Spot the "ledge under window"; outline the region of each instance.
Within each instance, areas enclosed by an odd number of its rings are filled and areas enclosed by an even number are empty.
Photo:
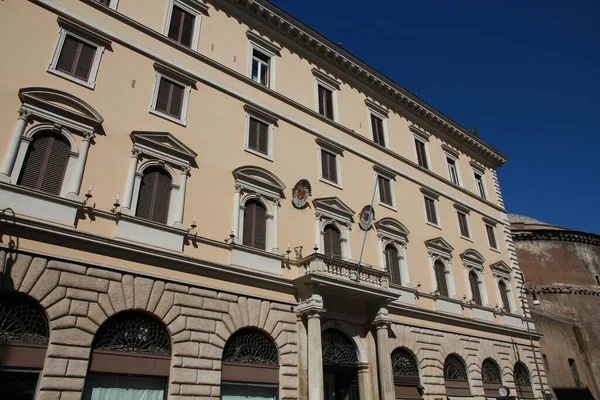
[[[277,275],[282,275],[282,256],[278,254],[270,253],[266,251],[242,245],[234,245],[231,252],[230,264],[241,267],[253,269]]]
[[[131,216],[120,214],[117,226],[116,238],[122,239],[147,245],[181,252],[183,248],[184,239],[187,232],[185,230],[176,228],[170,226]]]

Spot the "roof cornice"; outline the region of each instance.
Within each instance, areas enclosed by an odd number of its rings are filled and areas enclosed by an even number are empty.
[[[507,156],[448,117],[375,69],[279,8],[265,0],[219,0],[231,4],[302,47],[355,78],[389,99],[395,104],[399,105],[435,128],[473,150],[486,159],[493,168],[501,167],[507,160]]]
[[[600,235],[584,232],[571,230],[551,229],[516,229],[513,224],[511,227],[512,236],[514,241],[537,240],[559,241],[574,242],[593,245],[596,246],[600,246]]]

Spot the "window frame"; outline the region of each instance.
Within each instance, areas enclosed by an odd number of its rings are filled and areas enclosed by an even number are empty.
[[[436,260],[437,261],[441,262],[444,267],[446,285],[448,290],[448,296],[440,296],[442,297],[454,299],[456,296],[456,290],[452,268],[452,259],[453,261],[452,253],[454,249],[449,243],[439,236],[438,238],[426,240],[425,244],[427,248],[427,252],[429,256],[431,280],[434,294],[438,288],[435,267]]]
[[[596,281],[596,285],[600,286],[600,274],[594,274],[594,277]]]
[[[274,131],[278,121],[277,117],[249,105],[245,105],[244,108],[246,112],[245,121],[245,128],[244,151],[248,152],[252,154],[270,161],[274,161]],[[267,125],[268,126],[267,133],[267,154],[263,153],[258,150],[254,149],[249,146],[250,126],[250,120],[251,118]]]
[[[487,219],[483,219],[484,224],[485,226],[489,249],[494,251],[496,252],[500,252],[500,249],[497,235],[496,234],[496,223]],[[493,246],[492,245],[492,238],[495,245],[495,247]],[[491,231],[492,235],[490,237],[490,233]]]
[[[388,117],[388,111],[382,107],[375,103],[371,101],[366,101],[368,113],[368,123],[370,135],[372,142],[376,144],[385,148],[390,148],[388,129],[387,123]],[[383,138],[384,142],[383,144],[379,143],[375,140],[374,129],[372,121],[373,116],[374,117],[382,121]]]
[[[277,54],[251,39],[249,43],[248,75],[249,79],[259,85],[275,90],[275,85],[276,73],[275,75],[276,58]],[[252,76],[252,70],[255,50],[261,53],[269,58],[268,69],[268,83],[264,84],[253,79]]]
[[[337,89],[318,78],[315,78],[315,101],[316,107],[315,111],[320,115],[334,122],[338,122],[338,117],[337,94]],[[324,114],[320,113],[319,108],[320,110],[320,105],[319,86],[331,92],[332,100],[332,112],[333,116],[331,118]]]
[[[515,301],[513,287],[511,283],[511,269],[504,261],[500,261],[491,265],[492,274],[496,282],[496,293],[497,299],[496,304],[498,307],[500,302],[503,305],[502,296],[500,292],[500,281],[502,281],[507,289],[506,295],[509,302],[509,306],[510,310],[506,310],[503,306],[505,312],[512,314],[518,313],[517,302]]]
[[[109,0],[109,4],[107,5],[102,4],[95,0],[91,0],[98,4],[102,6],[107,7],[111,9],[116,10],[119,2],[119,0]]]
[[[59,38],[49,65],[47,71],[52,74],[61,77],[88,88],[94,90],[96,85],[97,77],[102,56],[106,47],[110,45],[109,41],[96,35],[69,24],[61,21],[61,28],[59,34]],[[67,36],[70,36],[91,46],[95,47],[95,51],[94,58],[91,65],[89,75],[87,80],[85,80],[57,69],[57,65]]]
[[[475,180],[476,193],[478,196],[484,200],[487,200],[487,193],[485,184],[484,179],[484,175],[477,170],[473,170],[474,182]]]
[[[428,225],[441,229],[441,220],[438,206],[439,196],[438,194],[424,188],[421,189],[423,200],[423,208],[425,216],[425,220]],[[433,209],[436,222],[435,223],[430,221],[429,220],[427,209],[427,199],[433,201]]]
[[[159,117],[166,119],[183,126],[187,126],[187,114],[189,105],[189,101],[192,87],[195,86],[195,80],[179,74],[167,68],[155,64],[155,81],[150,108],[149,112]],[[156,105],[161,79],[165,79],[178,85],[183,86],[183,96],[181,108],[181,114],[179,119],[171,115],[156,109]]]
[[[394,211],[397,211],[397,205],[395,191],[395,180],[396,174],[392,171],[383,168],[377,165],[374,165],[373,168],[375,172],[375,177],[377,180],[377,189],[376,191],[377,201],[380,206],[387,208]],[[379,178],[385,179],[389,181],[390,189],[391,200],[391,204],[387,204],[381,200],[381,190],[379,182]]]
[[[327,184],[338,188],[343,190],[343,184],[341,166],[341,158],[343,155],[343,151],[344,150],[333,144],[320,139],[317,139],[318,162],[317,166],[319,175],[319,180]],[[337,182],[328,179],[323,176],[322,161],[322,152],[324,151],[331,154],[335,156],[336,164],[336,168]]]
[[[340,233],[340,237],[343,259],[352,259],[351,236],[352,216],[356,213],[351,209],[337,197],[328,197],[313,200],[313,204],[315,208],[315,243],[318,247],[317,252],[324,255],[324,232],[327,225],[334,224]]]
[[[413,151],[415,156],[416,164],[425,169],[431,171],[431,163],[428,146],[429,142],[429,134],[413,125],[408,128],[412,131],[414,140],[414,147]],[[423,145],[424,151],[425,161],[427,165],[425,166],[421,165],[419,161],[419,157],[417,147],[417,142],[419,142]]]
[[[377,234],[380,258],[380,265],[388,270],[386,254],[385,250],[388,245],[393,245],[398,252],[400,260],[399,262],[401,283],[401,287],[411,287],[409,270],[408,266],[407,251],[408,236],[410,233],[406,227],[400,221],[388,217],[375,222],[374,225],[377,230]]]
[[[253,249],[259,251],[270,252],[278,246],[273,242],[273,230],[278,228],[274,227],[275,218],[274,209],[259,192],[254,193],[248,192],[246,196],[242,198],[240,205],[241,212],[239,218],[239,244]],[[244,222],[245,218],[246,204],[251,201],[259,203],[265,208],[265,249],[244,244]]]
[[[469,241],[473,242],[472,232],[470,220],[470,209],[460,204],[456,203],[455,202],[454,207],[456,210],[457,219],[458,223],[458,233],[461,238]],[[465,218],[465,223],[468,235],[464,236],[461,228],[460,215],[463,215]]]
[[[458,163],[458,158],[455,157],[448,154],[446,154],[446,161],[448,176],[449,181],[453,184],[457,186],[462,186],[461,183],[459,168]],[[452,170],[454,171],[454,175],[452,174]]]
[[[200,2],[192,2],[180,0],[169,0],[168,6],[167,6],[163,31],[163,35],[167,38],[181,45],[194,51],[198,51],[199,41],[202,19],[202,14],[206,13],[208,9],[206,5]],[[168,34],[174,6],[176,6],[189,13],[194,17],[194,26],[191,43],[189,47],[178,41],[169,37]]]

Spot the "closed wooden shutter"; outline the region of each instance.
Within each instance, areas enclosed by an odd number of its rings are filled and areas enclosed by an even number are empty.
[[[48,132],[39,132],[30,145],[22,169],[18,184],[55,195],[60,195],[63,181],[70,154],[71,147],[65,138],[60,135]]]
[[[177,118],[181,118],[182,107],[185,88],[163,77],[160,79],[158,92],[156,100],[155,109],[169,115],[173,116]]]
[[[321,154],[322,170],[322,174],[323,178],[338,183],[337,172],[337,168],[336,155],[322,149]]]
[[[486,229],[488,237],[489,245],[492,248],[497,249],[497,244],[494,229],[492,226],[488,225],[486,225]]]
[[[383,127],[383,123],[382,119],[379,118],[374,115],[371,115],[371,124],[373,132],[373,139],[374,141],[382,146],[385,146],[385,139]]]
[[[57,64],[56,69],[58,70],[87,81],[91,71],[97,48],[74,37],[67,34],[65,38]]]
[[[397,284],[401,284],[401,278],[399,260],[399,255],[397,249],[392,245],[387,245],[385,249],[386,261],[387,266],[390,276],[391,282]]]
[[[440,295],[448,297],[449,294],[447,285],[445,268],[441,261],[436,261],[434,265],[436,280],[437,285],[437,289]]]
[[[432,223],[437,225],[437,216],[435,206],[435,200],[431,199],[432,198],[425,197],[425,202],[427,218],[428,222]]]
[[[319,113],[327,118],[334,119],[333,106],[333,95],[332,91],[318,84],[318,97]]]
[[[257,120],[257,119],[251,117],[249,125],[249,134],[248,147],[252,149],[260,152],[264,154],[268,154],[268,135],[269,125]]]
[[[464,237],[470,237],[466,214],[459,212],[457,214],[458,218],[461,235]]]
[[[389,179],[379,176],[378,179],[379,180],[378,184],[380,196],[380,200],[381,202],[389,205],[393,205],[391,189],[391,184]]]
[[[166,224],[168,221],[168,217],[171,189],[172,183],[170,175],[160,167],[152,167],[145,170],[141,183],[138,198],[138,202],[136,210],[136,216],[157,222]]]
[[[243,240],[244,245],[263,250],[266,250],[266,210],[263,204],[257,201],[251,200],[245,204],[244,217]]]
[[[482,305],[482,301],[481,294],[479,288],[478,278],[476,273],[472,271],[470,272],[469,273],[469,280],[471,291],[473,297],[473,301],[478,305]]]
[[[325,254],[329,254],[336,255],[342,257],[341,239],[341,235],[339,230],[335,226],[331,225],[327,225],[324,230],[324,250]]]
[[[508,290],[505,283],[501,280],[498,285],[499,285],[499,289],[503,306],[506,312],[511,312],[510,302],[508,296]]]
[[[170,24],[168,32],[168,37],[177,41],[186,46],[190,47],[192,42],[195,19],[193,15],[176,6],[173,6]]]

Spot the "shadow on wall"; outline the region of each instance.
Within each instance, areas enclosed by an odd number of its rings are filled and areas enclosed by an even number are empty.
[[[0,233],[0,243],[6,247],[6,260],[0,260],[0,290],[10,291],[15,289],[11,274],[12,268],[16,261],[17,255],[16,251],[19,247],[19,238],[5,233]],[[10,208],[4,208],[0,214],[0,226],[4,225],[6,227],[1,231],[7,231],[6,226],[15,225],[15,212]]]

